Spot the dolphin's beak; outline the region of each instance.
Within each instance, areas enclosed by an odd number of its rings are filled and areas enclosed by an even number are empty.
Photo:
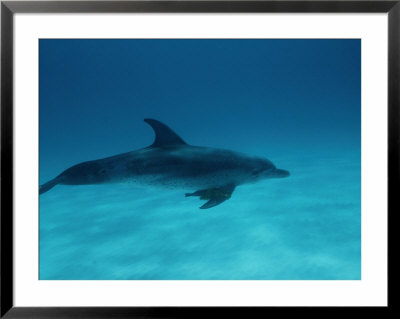
[[[276,175],[276,177],[286,177],[290,176],[290,172],[286,170],[280,169],[276,169],[275,173]]]

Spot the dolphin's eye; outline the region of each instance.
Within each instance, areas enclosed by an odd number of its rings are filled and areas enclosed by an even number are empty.
[[[255,176],[260,174],[262,170],[263,169],[255,169],[252,171],[252,175]]]

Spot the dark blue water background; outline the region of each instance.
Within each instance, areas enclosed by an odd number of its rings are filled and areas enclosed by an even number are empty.
[[[71,165],[145,147],[153,142],[154,132],[142,119],[155,118],[169,125],[189,144],[229,149],[269,158],[276,166],[290,171],[291,177],[263,181],[256,184],[239,186],[230,200],[209,210],[199,210],[202,203],[198,198],[184,198],[185,190],[169,190],[123,184],[84,186],[57,186],[40,197],[40,279],[249,279],[266,280],[361,279],[361,40],[40,40],[40,184],[49,181]]]

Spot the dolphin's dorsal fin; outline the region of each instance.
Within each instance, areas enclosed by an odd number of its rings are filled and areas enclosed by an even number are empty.
[[[185,141],[166,125],[156,120],[152,119],[145,119],[144,121],[150,125],[153,129],[155,133],[155,139],[152,145],[150,146],[155,147],[160,147],[178,145],[187,145]]]

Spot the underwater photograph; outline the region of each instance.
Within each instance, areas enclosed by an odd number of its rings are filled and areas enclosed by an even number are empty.
[[[361,280],[361,39],[39,39],[39,280]]]

